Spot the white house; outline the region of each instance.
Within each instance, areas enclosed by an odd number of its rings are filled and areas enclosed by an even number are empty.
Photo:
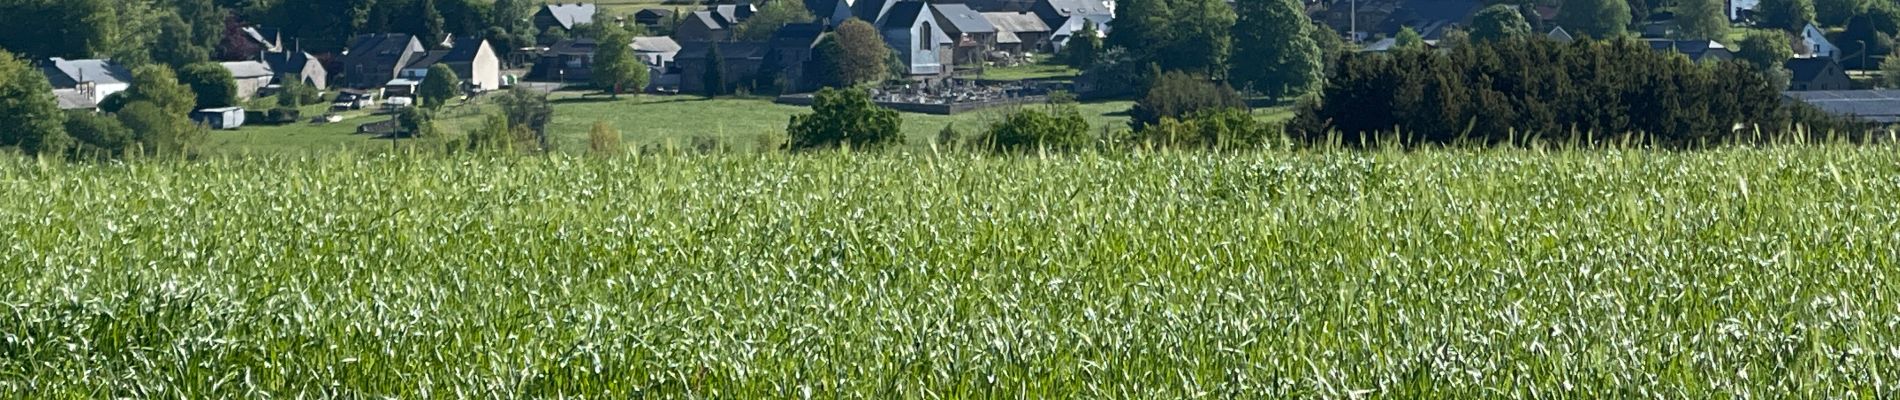
[[[1749,13],[1756,9],[1761,0],[1728,0],[1728,15],[1731,21],[1740,21]]]
[[[1797,54],[1806,57],[1822,57],[1838,59],[1841,55],[1841,49],[1826,39],[1822,30],[1811,23],[1804,27],[1801,33],[1801,42],[1802,48],[1795,49]]]
[[[62,108],[77,109],[93,108],[108,96],[129,89],[132,79],[131,72],[106,59],[67,60],[55,57],[40,65],[41,71],[47,78],[61,102]]]

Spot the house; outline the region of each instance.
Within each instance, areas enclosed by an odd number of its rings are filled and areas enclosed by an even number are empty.
[[[1074,30],[1079,30],[1082,22],[1076,18],[1083,18],[1089,21],[1094,21],[1100,31],[1105,26],[1114,18],[1114,9],[1111,3],[1100,0],[1038,0],[1033,5],[1030,11],[1042,18],[1046,25],[1061,31],[1060,27],[1066,24],[1072,24]]]
[[[680,44],[672,38],[663,36],[642,36],[633,38],[631,45],[635,56],[651,67],[664,67],[672,64],[677,54],[681,49]]]
[[[343,54],[337,59],[341,68],[342,86],[353,88],[378,88],[397,78],[402,69],[413,64],[416,60],[428,55],[419,40],[408,34],[361,34],[353,38]]]
[[[1809,23],[1803,29],[1801,33],[1800,48],[1795,49],[1796,54],[1808,57],[1821,57],[1837,59],[1841,57],[1841,49],[1833,44],[1825,37],[1824,32],[1813,24]]]
[[[586,82],[591,80],[592,59],[596,51],[597,41],[588,37],[563,40],[552,45],[540,55],[529,74],[533,79],[551,82]]]
[[[1698,62],[1711,61],[1725,61],[1734,59],[1734,54],[1721,43],[1710,40],[1682,40],[1660,39],[1647,39],[1643,40],[1654,50],[1679,53],[1685,55],[1692,61]]]
[[[1900,90],[1835,90],[1833,91],[1794,91],[1784,92],[1783,96],[1785,100],[1804,102],[1832,115],[1850,118],[1885,125],[1900,124]]]
[[[593,60],[598,44],[593,38],[579,38],[561,41],[550,47],[535,64],[529,75],[535,79],[554,82],[586,82],[591,80],[591,72]],[[664,73],[665,69],[672,64],[675,56],[680,50],[680,44],[667,37],[635,37],[631,45],[634,55],[649,67],[649,80]]]
[[[952,40],[954,44],[952,65],[965,65],[980,64],[991,49],[996,46],[997,29],[981,14],[963,4],[932,4],[939,25]]]
[[[1726,9],[1728,17],[1732,21],[1743,21],[1752,19],[1755,10],[1759,4],[1760,0],[1728,0]]]
[[[41,73],[46,76],[63,108],[68,109],[92,109],[110,95],[129,89],[133,77],[128,70],[106,59],[92,59],[70,60],[55,57],[40,65]]]
[[[1551,40],[1564,43],[1569,43],[1575,41],[1574,37],[1561,27],[1556,27],[1545,36]]]
[[[598,11],[596,5],[589,3],[577,3],[573,4],[559,3],[545,5],[533,15],[532,20],[533,25],[537,31],[544,32],[553,28],[558,28],[564,31],[570,31],[576,26],[582,24],[591,24]]]
[[[387,82],[384,86],[393,92],[403,94],[413,94],[415,89],[427,77],[429,69],[439,64],[448,66],[460,80],[461,88],[466,91],[475,93],[498,90],[501,86],[500,61],[496,53],[486,40],[473,38],[455,39],[447,49],[431,51],[415,59],[400,71],[397,77]]]
[[[660,9],[651,8],[638,11],[634,15],[634,23],[646,26],[660,26],[670,22],[676,13],[675,11],[667,9]]]
[[[985,12],[982,16],[997,29],[996,50],[1015,53],[1024,53],[1040,51],[1046,46],[1053,31],[1039,18],[1033,14],[1024,12],[1003,12],[999,13]]]
[[[1092,27],[1098,38],[1106,38],[1109,20],[1101,19],[1097,16],[1075,15],[1060,25],[1055,26],[1050,38],[1050,51],[1059,52],[1067,45],[1069,39],[1077,33],[1082,31],[1087,27]]]
[[[1397,38],[1385,38],[1360,46],[1358,51],[1365,53],[1385,53],[1393,51],[1397,48]]]
[[[894,6],[899,3],[913,0],[856,0],[852,5],[852,11],[853,17],[876,25],[890,10]]]
[[[679,42],[698,42],[723,41],[731,39],[733,28],[748,19],[757,12],[757,8],[748,3],[737,5],[721,5],[690,13],[675,29],[672,37]]]
[[[934,11],[923,1],[903,1],[893,4],[878,25],[887,45],[895,49],[906,76],[927,78],[947,75],[953,71],[945,66],[947,61],[953,60],[953,40],[940,28]]]
[[[703,93],[707,91],[705,76],[712,63],[709,57],[713,48],[717,47],[722,58],[723,72],[727,85],[735,85],[756,75],[767,51],[768,47],[765,42],[684,42],[675,58],[675,64],[679,71],[679,90],[688,93]]]
[[[824,81],[815,77],[807,77],[805,73],[816,69],[812,63],[815,58],[815,48],[827,32],[827,26],[822,23],[806,23],[804,24],[789,24],[774,33],[768,42],[767,57],[775,57],[772,64],[779,68],[779,77],[782,91],[791,92],[800,92],[816,89],[817,83]]]
[[[476,93],[498,90],[502,87],[501,64],[498,54],[486,39],[474,38],[460,38],[452,41],[444,56],[438,62],[448,65],[463,81],[464,87]]]
[[[1852,88],[1852,83],[1844,68],[1834,58],[1818,57],[1816,58],[1799,58],[1788,60],[1784,66],[1791,72],[1789,91],[1826,91],[1847,90]]]
[[[267,63],[259,61],[239,61],[235,62],[225,62],[219,63],[234,77],[238,99],[252,99],[263,89],[270,86],[276,74]]]
[[[262,60],[274,72],[280,75],[298,78],[304,83],[320,90],[328,90],[328,72],[321,61],[306,52],[296,51],[298,52],[288,52],[266,53],[261,56]]]

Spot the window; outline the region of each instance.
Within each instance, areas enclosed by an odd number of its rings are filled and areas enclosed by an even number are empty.
[[[934,42],[934,35],[929,22],[924,22],[918,36],[919,36],[918,41],[919,45],[918,50],[923,51],[927,51],[931,49],[932,42]]]

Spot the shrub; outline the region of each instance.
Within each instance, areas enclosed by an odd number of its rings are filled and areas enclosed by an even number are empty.
[[[77,143],[75,150],[80,158],[115,158],[124,154],[126,150],[136,139],[134,133],[118,120],[106,114],[96,113],[84,110],[68,111],[64,126],[66,131]]]
[[[851,89],[833,89],[827,88],[815,94],[811,114],[792,116],[787,132],[791,140],[790,146],[794,150],[820,149],[847,146],[853,148],[867,148],[880,147],[901,142],[900,130],[901,119],[896,111],[877,106],[866,91]]]
[[[620,132],[604,121],[596,121],[589,133],[589,152],[600,155],[615,155],[621,153],[624,149]]]
[[[1021,152],[1039,149],[1070,150],[1082,148],[1090,144],[1089,126],[1076,107],[1069,105],[1052,105],[1043,109],[1032,108],[1019,110],[1008,115],[1004,120],[989,127],[983,138],[984,142],[993,152]]]
[[[301,113],[299,109],[284,107],[279,107],[268,110],[264,120],[259,122],[274,124],[284,124],[297,122],[301,117]]]
[[[1179,118],[1205,110],[1230,109],[1246,109],[1245,104],[1238,93],[1224,84],[1217,84],[1206,79],[1178,72],[1168,72],[1159,76],[1150,87],[1146,95],[1136,103],[1131,111],[1131,129],[1138,131],[1145,127],[1159,123],[1164,118]]]
[[[1284,140],[1281,127],[1275,124],[1260,121],[1248,112],[1235,109],[1214,109],[1197,112],[1181,119],[1165,118],[1159,124],[1134,132],[1134,139],[1138,144],[1148,147],[1160,147],[1190,149],[1225,150],[1249,149],[1276,144]]]
[[[177,77],[179,82],[189,87],[195,95],[195,108],[200,109],[226,107],[232,106],[238,103],[237,88],[232,74],[220,64],[209,62],[202,62],[189,65],[178,72]]]

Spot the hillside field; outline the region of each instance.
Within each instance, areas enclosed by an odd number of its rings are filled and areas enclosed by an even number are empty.
[[[1892,146],[1792,145],[1679,153],[1638,150],[1263,151],[1237,154],[1145,153],[1006,158],[922,153],[491,158],[434,156],[407,158],[341,153],[287,157],[82,164],[7,159],[0,166],[0,373],[0,398],[1498,398],[1875,398],[1900,392],[1900,268],[1900,149]]]
[[[636,145],[688,145],[696,138],[712,139],[741,150],[754,148],[765,134],[785,132],[791,116],[810,112],[808,107],[778,104],[759,98],[707,98],[695,96],[625,96],[615,101],[604,96],[580,97],[578,92],[557,92],[551,99],[556,114],[549,128],[556,150],[579,151],[586,149],[587,134],[595,122],[605,122],[622,133],[623,141]],[[390,116],[352,112],[348,121],[328,125],[292,124],[276,126],[255,125],[232,131],[213,131],[203,152],[220,155],[329,153],[341,150],[377,150],[391,147],[391,142],[353,133],[359,124],[386,119]],[[1008,109],[994,109],[949,116],[902,113],[905,142],[916,148],[925,148],[947,125],[971,136],[1003,117]],[[1124,129],[1129,119],[1126,112],[1134,103],[1125,101],[1083,103],[1079,106],[1094,131]],[[456,134],[479,126],[485,113],[494,112],[492,105],[480,102],[466,106],[451,106],[441,113],[444,127]],[[1290,108],[1257,109],[1256,113],[1262,120],[1277,121],[1291,118]],[[322,105],[305,108],[306,115],[322,114]]]

